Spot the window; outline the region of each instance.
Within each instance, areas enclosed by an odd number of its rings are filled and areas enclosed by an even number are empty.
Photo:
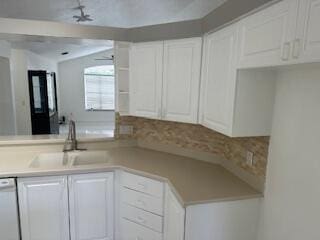
[[[115,99],[114,66],[112,65],[107,65],[105,66],[97,66],[86,68],[84,71],[85,93],[85,106],[86,110],[115,110]]]

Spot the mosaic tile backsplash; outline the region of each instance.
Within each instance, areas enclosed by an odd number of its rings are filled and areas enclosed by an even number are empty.
[[[269,137],[257,137],[235,138],[231,138],[199,125],[173,122],[157,120],[153,120],[144,118],[118,115],[117,118],[117,126],[122,125],[129,125],[133,126],[133,133],[130,135],[117,135],[118,138],[123,139],[130,139],[141,140],[152,143],[158,143],[170,145],[215,154],[221,157],[227,161],[231,161],[239,167],[256,176],[265,177],[266,173],[267,159],[268,155]],[[247,151],[254,152],[254,165],[250,166],[246,164],[246,159]]]

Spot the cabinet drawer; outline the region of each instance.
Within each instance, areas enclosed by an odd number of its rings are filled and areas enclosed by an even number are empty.
[[[162,198],[163,196],[164,187],[162,182],[161,182],[144,177],[128,173],[123,173],[122,178],[122,185],[128,188],[132,189],[157,197]]]
[[[145,211],[132,206],[126,204],[122,204],[121,217],[127,219],[131,221],[149,228],[153,230],[161,233],[163,228],[162,221],[163,223],[163,218],[159,216]]]
[[[142,193],[131,190],[124,187],[122,189],[122,201],[130,205],[159,215],[163,215],[163,200],[161,197],[161,199]]]
[[[162,240],[162,234],[156,232],[137,224],[132,222],[125,219],[121,219],[121,228],[122,236],[121,240]]]

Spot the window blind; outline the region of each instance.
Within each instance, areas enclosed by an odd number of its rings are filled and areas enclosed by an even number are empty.
[[[86,71],[84,75],[85,85],[85,106],[86,110],[115,110],[115,94],[114,75],[108,75],[97,73],[86,73]]]

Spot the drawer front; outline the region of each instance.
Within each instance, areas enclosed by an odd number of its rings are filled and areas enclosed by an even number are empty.
[[[164,193],[164,184],[161,182],[144,177],[124,172],[122,176],[122,185],[128,188],[136,190],[157,197],[162,198]]]
[[[163,216],[163,199],[158,198],[142,193],[123,187],[122,190],[122,195],[121,197],[123,202],[141,209]]]
[[[149,229],[132,222],[129,221],[125,219],[121,219],[121,228],[122,236],[121,240],[162,240],[162,234],[151,230]]]
[[[145,211],[131,206],[126,204],[122,204],[121,215],[121,217],[129,220],[149,228],[160,233],[163,231],[163,219],[162,217]]]

